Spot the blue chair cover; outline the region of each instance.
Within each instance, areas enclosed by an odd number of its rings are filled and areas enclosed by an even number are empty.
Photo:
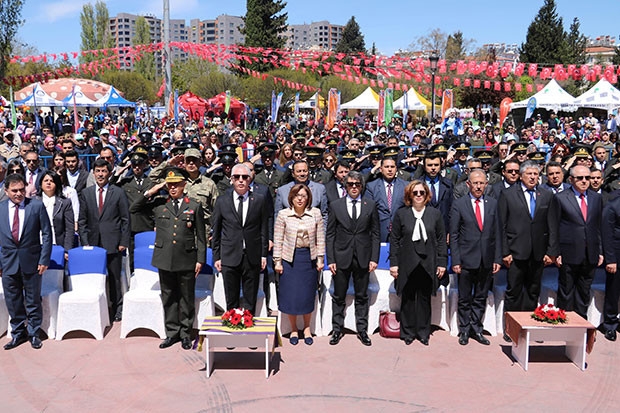
[[[151,246],[149,245],[154,245],[155,239],[155,231],[147,231],[145,232],[137,233],[134,238],[134,248],[136,249]]]
[[[69,255],[68,265],[69,273],[70,275],[77,274],[92,273],[107,274],[107,253],[105,249],[98,247],[79,247],[71,249],[68,253]]]
[[[390,245],[389,243],[381,243],[380,252],[380,256],[377,268],[383,270],[389,270],[390,265],[389,261]]]
[[[158,269],[151,264],[152,259],[153,255],[153,249],[147,246],[147,247],[136,248],[134,251],[134,268],[139,269],[143,269],[158,272]]]
[[[50,263],[48,269],[65,269],[64,248],[61,246],[57,245],[53,245],[50,259]]]

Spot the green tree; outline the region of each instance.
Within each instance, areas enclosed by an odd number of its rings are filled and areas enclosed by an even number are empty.
[[[0,20],[2,23],[2,30],[0,30],[0,78],[4,78],[12,53],[15,37],[19,28],[23,22],[21,15],[23,4],[23,0],[0,0]]]
[[[352,16],[343,29],[342,39],[337,43],[335,51],[338,53],[344,53],[348,54],[361,52],[362,53],[366,52],[364,38],[360,30],[360,27],[356,21],[354,16]]]
[[[612,63],[615,65],[620,65],[620,47],[616,47],[614,56],[612,58]]]
[[[245,17],[243,18],[245,25],[239,30],[245,37],[244,45],[250,47],[276,48],[279,49],[283,47],[285,43],[285,39],[282,35],[286,29],[288,13],[280,13],[285,7],[287,3],[280,0],[247,0],[247,8]],[[274,66],[269,63],[260,62],[249,64],[241,62],[243,66],[262,72],[266,71]],[[261,56],[269,58],[272,56]]]
[[[113,47],[113,41],[107,29],[109,22],[109,13],[105,2],[98,0],[94,6],[90,3],[84,3],[80,17],[81,29],[81,50],[96,50]],[[89,53],[83,56],[81,54],[79,58],[80,63],[87,63],[100,58]]]
[[[117,89],[124,94],[124,98],[133,101],[142,100],[151,103],[157,101],[155,86],[154,84],[146,79],[140,74],[135,72],[121,71],[107,71],[101,75],[101,81],[114,86]]]
[[[520,46],[520,62],[531,63],[553,64],[564,63],[563,52],[564,49],[565,35],[562,18],[558,16],[556,9],[556,5],[554,0],[544,0],[544,4],[540,9],[537,15],[528,28],[525,42]]]
[[[467,54],[468,49],[474,44],[474,40],[470,39],[465,39],[462,32],[459,30],[453,34],[449,35],[446,42],[446,46],[445,59],[448,61],[453,62],[458,60],[462,60]]]
[[[146,80],[155,81],[155,61],[153,53],[144,53],[139,60],[134,62],[134,71],[143,75]],[[151,43],[150,30],[150,26],[146,19],[142,16],[139,16],[136,20],[136,32],[133,41],[133,45],[147,45]]]
[[[580,31],[580,24],[579,19],[575,17],[565,38],[563,56],[564,60],[563,61],[564,64],[586,64],[586,54],[587,38]]]
[[[174,89],[178,89],[181,92],[190,91],[199,96],[206,98],[210,98],[229,89],[235,96],[239,96],[243,89],[239,78],[232,74],[222,72],[217,65],[193,56],[185,62],[174,64],[172,67],[172,84]]]

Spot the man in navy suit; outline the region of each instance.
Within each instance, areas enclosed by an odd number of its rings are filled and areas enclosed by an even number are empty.
[[[42,317],[41,294],[41,277],[49,265],[52,246],[52,231],[50,222],[43,203],[39,200],[26,198],[26,180],[21,174],[10,174],[5,181],[5,189],[8,199],[0,203],[0,273],[12,330],[12,340],[4,346],[4,350],[10,350],[29,340],[33,348],[38,349],[42,346],[39,333]]]
[[[558,193],[570,188],[570,184],[564,183],[565,174],[561,164],[554,161],[550,161],[546,166],[546,182],[541,185],[541,187],[550,191],[554,194]]]
[[[441,176],[441,154],[434,152],[428,152],[425,156],[423,163],[424,173],[420,178],[428,185],[432,195],[429,205],[440,210],[444,221],[445,227],[449,229],[449,219],[453,197],[453,184],[451,180]]]
[[[467,345],[470,337],[484,345],[490,345],[489,340],[483,336],[483,322],[486,306],[487,297],[491,282],[491,275],[499,272],[501,260],[501,239],[497,201],[491,197],[483,196],[488,183],[486,173],[481,169],[474,169],[469,174],[467,182],[469,194],[455,200],[452,206],[450,220],[450,230],[452,265],[453,272],[458,275],[458,289],[459,293],[458,306],[459,344]]]
[[[603,263],[601,235],[602,207],[602,196],[589,189],[590,182],[590,169],[582,165],[577,165],[570,169],[570,177],[571,189],[560,192],[554,196],[551,210],[552,222],[558,230],[559,250],[556,261],[559,268],[558,306],[568,311],[574,311],[584,318],[587,318],[587,309],[590,302],[590,290],[594,275],[595,268]]]
[[[392,221],[398,209],[404,206],[404,192],[407,182],[397,177],[397,169],[395,157],[384,157],[381,161],[380,169],[382,178],[368,183],[366,190],[366,196],[375,201],[380,221],[380,242],[389,242],[389,237]]]

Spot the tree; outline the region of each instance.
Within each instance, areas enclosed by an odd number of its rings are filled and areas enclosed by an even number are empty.
[[[446,42],[446,46],[445,59],[451,62],[461,60],[467,55],[467,51],[475,42],[471,39],[464,39],[462,31],[458,31],[453,34],[449,35]]]
[[[285,40],[282,34],[286,31],[287,13],[278,14],[285,8],[286,3],[281,0],[247,0],[247,9],[246,14],[243,18],[245,25],[238,30],[245,36],[244,45],[250,47],[274,48],[279,49],[284,46]],[[266,71],[273,67],[270,63],[259,62],[248,64],[241,62],[241,65],[258,71]],[[262,56],[268,58],[271,56]]]
[[[354,16],[352,16],[343,29],[343,33],[341,39],[336,46],[335,52],[340,53],[344,53],[348,54],[357,53],[365,53],[365,45],[364,38],[356,21]]]
[[[612,63],[615,65],[620,65],[620,47],[616,47],[614,56],[612,58]]]
[[[568,64],[586,64],[586,53],[587,39],[580,31],[580,24],[579,19],[575,17],[566,36],[564,44],[563,57],[564,61],[561,63]]]
[[[446,53],[447,39],[448,37],[446,33],[442,31],[438,28],[434,28],[428,35],[424,36],[420,36],[415,39],[414,42],[409,45],[409,50],[417,50],[429,52],[435,52],[440,58],[444,58]]]
[[[520,50],[520,61],[527,63],[555,64],[564,63],[563,52],[565,39],[565,35],[562,18],[557,15],[555,0],[544,0],[544,4],[540,9],[536,17],[529,26],[527,31],[526,42],[521,45]]]
[[[217,65],[201,59],[197,57],[192,57],[185,62],[177,63],[172,66],[172,84],[174,89],[178,89],[182,93],[188,90],[201,97],[209,98],[230,89],[233,94],[238,96],[242,90],[240,79],[232,74],[222,72]]]
[[[256,107],[268,107],[270,100],[272,91],[278,92],[283,92],[283,105],[294,100],[294,96],[297,91],[285,86],[280,82],[274,83],[272,79],[263,80],[260,78],[248,77],[242,80],[243,91],[239,94],[241,99],[250,105]],[[286,69],[277,69],[269,72],[270,75],[305,85],[318,85],[318,76],[310,71],[304,73],[300,71],[293,71]],[[300,92],[300,101],[309,98],[314,92]]]
[[[94,6],[90,3],[84,3],[80,17],[81,29],[81,51],[92,50],[97,50],[113,47],[113,41],[107,29],[109,22],[109,13],[105,2],[98,0]],[[86,63],[99,59],[95,56],[89,53],[79,57],[80,63]]]
[[[155,81],[155,61],[153,53],[144,53],[140,59],[134,63],[134,71],[143,75],[146,80]],[[142,16],[139,16],[136,20],[136,33],[133,39],[133,45],[147,45],[151,43],[150,30],[150,26],[146,19]]]
[[[106,83],[114,86],[115,88],[124,93],[124,98],[133,101],[142,100],[151,103],[155,102],[157,99],[154,84],[145,79],[141,74],[133,72],[123,71],[107,71],[101,75],[101,80]]]
[[[0,78],[4,78],[13,48],[16,35],[19,27],[23,22],[21,18],[21,14],[23,5],[23,0],[0,0],[0,20],[2,23],[2,30],[0,30]]]

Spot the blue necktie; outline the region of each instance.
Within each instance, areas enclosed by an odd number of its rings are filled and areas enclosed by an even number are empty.
[[[430,186],[432,197],[432,202],[435,203],[437,202],[437,195],[435,187],[435,183],[437,182],[437,179],[430,179],[429,182],[430,182]]]
[[[534,190],[528,190],[528,192],[530,195],[530,211],[531,217],[533,220],[535,211],[536,203],[534,192]]]

